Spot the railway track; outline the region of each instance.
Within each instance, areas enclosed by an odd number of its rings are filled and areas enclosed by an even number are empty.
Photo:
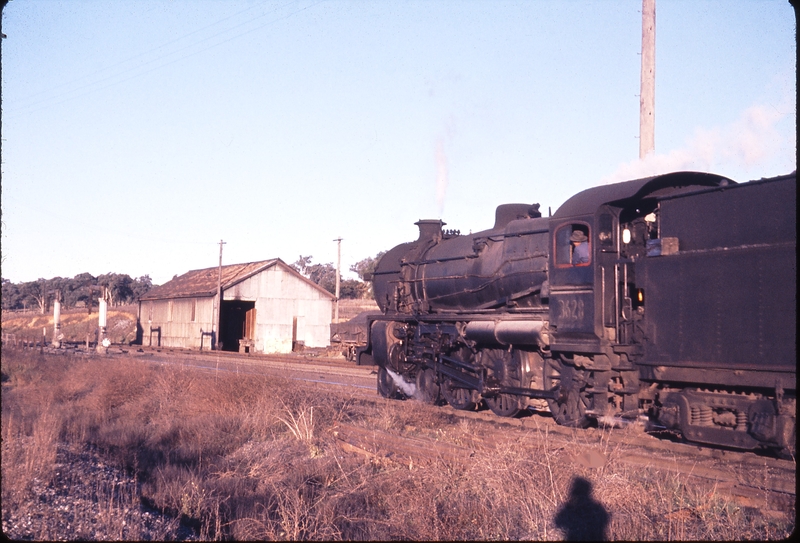
[[[351,363],[331,357],[305,356],[296,354],[286,355],[244,355],[237,353],[198,352],[175,349],[139,349],[127,351],[109,352],[109,357],[133,357],[149,363],[169,364],[206,372],[220,372],[257,375],[273,375],[297,382],[338,387],[346,387],[366,397],[373,397],[375,393],[375,379],[372,368],[355,366]]]
[[[694,481],[699,486],[712,488],[718,493],[733,498],[739,505],[775,511],[788,511],[796,504],[796,462],[731,451],[723,451],[676,443],[664,443],[649,435],[633,435],[629,432],[606,429],[573,430],[556,425],[552,420],[534,416],[497,423],[497,416],[489,420],[481,412],[466,413],[444,407],[456,419],[465,419],[473,422],[468,443],[455,444],[441,441],[441,434],[416,430],[408,435],[342,424],[334,431],[346,449],[366,455],[419,463],[437,459],[449,461],[465,460],[480,452],[485,453],[511,441],[520,446],[538,449],[545,440],[549,450],[566,461],[585,468],[601,469],[609,462],[620,463],[636,469],[657,470],[683,476]]]

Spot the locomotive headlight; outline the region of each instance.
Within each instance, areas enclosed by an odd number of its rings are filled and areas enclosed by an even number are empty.
[[[630,243],[631,239],[631,233],[630,229],[626,228],[625,228],[622,233],[622,240],[624,244],[626,244]]]

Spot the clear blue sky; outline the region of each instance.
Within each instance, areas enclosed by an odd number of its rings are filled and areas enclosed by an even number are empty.
[[[417,236],[418,219],[440,218],[465,233],[490,228],[497,204],[534,201],[554,211],[572,194],[598,184],[682,169],[713,171],[740,181],[788,173],[796,168],[796,59],[794,11],[787,1],[656,1],[656,152],[647,162],[638,162],[641,1],[392,1],[12,0],[2,13],[2,77],[2,276],[16,282],[83,273],[149,274],[157,285],[191,269],[217,266],[220,238],[225,240],[223,263],[247,262],[279,257],[292,264],[302,253],[321,263],[336,261],[336,237],[342,237],[342,268]]]

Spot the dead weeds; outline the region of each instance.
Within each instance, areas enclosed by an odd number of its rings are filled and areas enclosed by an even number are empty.
[[[434,457],[425,462],[383,454],[354,454],[339,444],[334,431],[340,422],[468,446],[475,431],[470,422],[455,422],[442,410],[429,409],[412,402],[365,402],[356,398],[271,377],[200,373],[180,366],[149,365],[137,360],[76,359],[3,350],[2,363],[2,519],[23,517],[42,493],[33,484],[52,485],[58,479],[57,452],[61,446],[74,451],[92,450],[136,481],[122,496],[97,483],[93,499],[102,514],[74,517],[108,523],[107,530],[75,532],[88,539],[135,533],[137,537],[178,538],[178,521],[201,539],[268,540],[326,539],[369,540],[404,539],[416,540],[559,539],[588,533],[613,539],[781,539],[794,530],[794,510],[777,520],[737,506],[719,494],[698,491],[686,478],[670,473],[637,469],[616,460],[615,447],[606,442],[595,452],[604,462],[575,462],[576,453],[587,450],[578,437],[570,450],[553,448],[547,439],[502,439],[493,449],[477,449],[471,457],[453,462]],[[171,531],[149,537],[143,526],[129,533],[121,529],[126,510],[141,506],[176,519]],[[48,539],[54,531],[44,528],[16,534]],[[575,516],[576,509],[595,513]]]

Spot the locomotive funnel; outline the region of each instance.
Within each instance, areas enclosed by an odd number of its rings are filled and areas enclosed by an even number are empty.
[[[442,238],[442,228],[446,223],[438,219],[433,220],[420,220],[414,224],[419,227],[420,235],[417,241],[423,242],[428,241],[434,241],[439,242]]]

